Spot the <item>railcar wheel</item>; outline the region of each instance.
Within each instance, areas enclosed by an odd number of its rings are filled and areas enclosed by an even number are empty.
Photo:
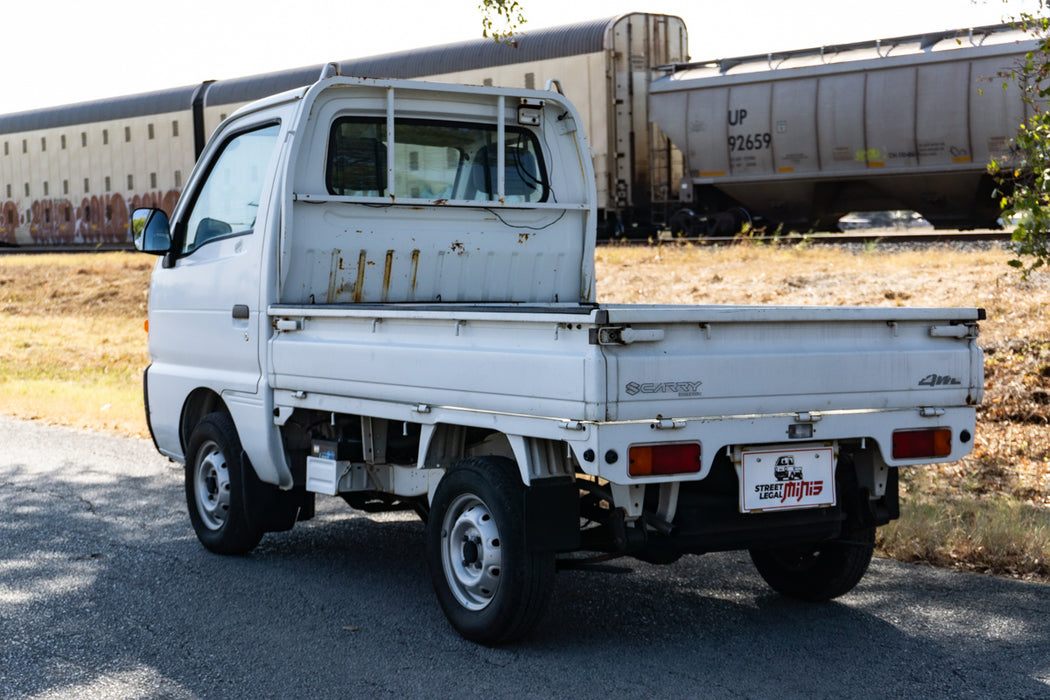
[[[758,572],[771,588],[785,596],[813,602],[826,601],[845,594],[857,585],[864,575],[872,557],[875,539],[875,527],[845,533],[838,539],[809,546],[768,549],[752,548],[749,553]]]
[[[524,636],[539,620],[550,594],[555,569],[553,552],[528,552],[525,540],[524,517],[524,491],[515,464],[506,458],[467,458],[454,466],[440,481],[431,504],[427,530],[426,556],[434,588],[443,611],[455,629],[466,639],[489,645],[509,642]]]
[[[210,413],[194,428],[189,441],[185,474],[185,489],[190,519],[198,539],[210,551],[222,554],[245,554],[257,545],[263,533],[249,524],[243,484],[245,466],[241,458],[242,448],[232,419],[226,413]]]

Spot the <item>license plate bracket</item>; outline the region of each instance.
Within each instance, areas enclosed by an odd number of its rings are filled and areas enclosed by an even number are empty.
[[[764,447],[741,451],[739,466],[740,488],[740,511],[745,513],[835,506],[836,501],[834,472],[835,466],[835,449],[831,446],[812,446],[792,445],[780,448],[774,447]]]

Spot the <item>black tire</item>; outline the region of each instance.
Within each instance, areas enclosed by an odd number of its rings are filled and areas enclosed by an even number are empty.
[[[245,466],[241,457],[242,448],[232,419],[226,413],[212,413],[205,416],[194,429],[189,441],[185,471],[185,490],[190,520],[200,542],[209,550],[216,553],[232,555],[248,553],[260,542],[263,532],[249,524],[243,483]]]
[[[758,572],[771,588],[786,596],[812,602],[822,602],[841,596],[854,588],[864,576],[872,557],[875,539],[875,527],[870,527],[844,534],[838,539],[807,546],[772,549],[750,549],[750,556]]]
[[[552,589],[555,567],[554,552],[531,552],[525,547],[524,490],[516,465],[508,459],[493,457],[463,459],[446,473],[438,485],[431,506],[427,529],[426,556],[434,588],[443,611],[454,628],[466,639],[488,645],[506,643],[520,638],[530,631],[540,619]]]

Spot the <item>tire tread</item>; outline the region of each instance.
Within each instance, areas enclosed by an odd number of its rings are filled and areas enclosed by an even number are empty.
[[[185,470],[185,489],[190,519],[199,540],[208,550],[218,554],[231,555],[242,555],[251,551],[261,540],[264,532],[249,525],[244,501],[243,470],[248,468],[241,459],[242,447],[232,418],[225,412],[216,412],[205,415],[194,429],[189,440]],[[201,444],[210,437],[217,441],[225,454],[230,472],[231,490],[231,506],[228,518],[220,529],[212,530],[205,526],[198,513],[195,499],[194,474],[197,457]]]
[[[794,567],[786,561],[790,555],[785,550],[750,549],[750,556],[758,572],[770,587],[785,596],[812,602],[824,602],[845,594],[854,588],[864,576],[872,558],[875,539],[875,527],[871,527],[845,533],[839,539],[813,546],[813,550],[821,553],[808,567]]]
[[[530,632],[541,618],[550,596],[555,572],[554,553],[529,551],[525,548],[524,527],[524,489],[515,462],[501,457],[471,457],[460,461],[444,476],[435,495],[427,528],[427,558],[435,591],[446,616],[459,633],[466,638],[485,645],[499,645],[518,640]],[[444,513],[439,511],[464,489],[469,491],[503,513],[505,520],[500,525],[500,538],[522,557],[518,563],[504,561],[503,568],[507,575],[500,586],[512,585],[511,600],[492,601],[498,608],[474,612],[463,609],[449,590],[441,560],[440,543]],[[492,489],[490,494],[477,493]]]

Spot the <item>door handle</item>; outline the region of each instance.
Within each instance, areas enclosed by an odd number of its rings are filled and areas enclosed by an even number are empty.
[[[249,306],[244,304],[235,304],[232,309],[232,319],[245,320],[249,319]]]

